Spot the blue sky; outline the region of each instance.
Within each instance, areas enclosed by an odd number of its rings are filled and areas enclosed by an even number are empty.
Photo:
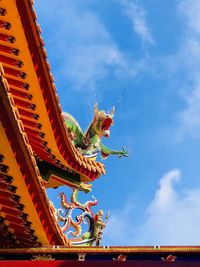
[[[84,130],[92,120],[94,103],[98,102],[100,108],[107,110],[117,104],[125,88],[125,93],[115,114],[115,124],[111,131],[111,136],[109,140],[103,140],[106,145],[115,149],[125,146],[130,153],[129,158],[120,159],[113,157],[104,161],[108,173],[93,183],[93,193],[99,200],[99,208],[112,211],[104,234],[103,245],[200,245],[200,105],[200,0],[173,0],[169,1],[157,0],[146,1],[142,0],[59,0],[48,0],[48,6],[46,0],[35,0],[35,6],[56,84],[63,110],[72,114],[80,123]],[[54,199],[58,193],[50,191],[50,198]]]

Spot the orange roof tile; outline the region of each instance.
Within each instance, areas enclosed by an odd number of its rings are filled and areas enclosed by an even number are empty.
[[[20,23],[14,20],[9,13],[11,8],[5,0],[1,2],[2,8],[8,11],[7,14],[1,13],[3,15],[0,21],[0,61],[3,67],[2,71],[7,82],[7,89],[12,97],[13,106],[17,107],[19,116],[29,140],[31,146],[36,156],[60,168],[64,168],[69,167],[81,175],[81,179],[85,181],[92,181],[103,173],[105,175],[105,168],[103,164],[92,161],[82,156],[71,142],[65,127],[62,111],[58,96],[56,92],[56,88],[53,80],[53,76],[50,71],[50,66],[46,59],[47,55],[44,47],[44,43],[40,35],[41,30],[36,21],[35,13],[32,5],[32,1],[16,0],[17,13],[19,13]],[[41,96],[37,94],[37,98],[41,98],[40,102],[44,103],[38,107],[38,100],[36,101],[35,89],[30,89],[34,86],[29,77],[34,75],[38,78],[37,84],[40,88]],[[18,43],[19,38],[23,39],[28,49],[27,53],[24,52],[25,48],[21,39]],[[50,138],[48,128],[50,126],[54,137]],[[40,109],[43,105],[47,112],[46,118],[43,111]],[[30,74],[30,68],[26,67],[33,63],[33,70]],[[51,143],[55,140],[57,148]],[[22,31],[26,35],[22,38]],[[23,28],[20,32],[20,24]],[[30,54],[32,63],[30,63]],[[14,27],[7,27],[9,25]],[[44,124],[50,125],[48,127]]]

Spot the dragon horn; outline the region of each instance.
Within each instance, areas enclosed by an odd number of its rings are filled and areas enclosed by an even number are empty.
[[[97,101],[94,106],[94,112],[97,113],[98,113],[98,106]]]
[[[114,105],[110,114],[110,117],[113,117],[115,112],[115,108]]]
[[[110,211],[108,211],[106,215],[106,222],[108,220],[110,215]]]

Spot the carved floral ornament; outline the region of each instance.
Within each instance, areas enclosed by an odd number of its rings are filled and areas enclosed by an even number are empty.
[[[103,210],[99,210],[95,215],[92,211],[92,207],[97,205],[98,201],[94,196],[92,200],[87,201],[84,203],[79,202],[78,197],[78,193],[81,189],[81,191],[85,191],[85,186],[82,185],[78,188],[74,188],[69,202],[66,196],[63,192],[60,195],[61,204],[61,208],[56,209],[52,201],[50,204],[50,208],[54,215],[56,221],[58,222],[63,233],[65,233],[71,245],[77,246],[76,245],[90,246],[94,244],[99,247],[102,237],[104,228],[109,217],[109,213],[108,212],[104,221],[104,214]],[[87,186],[87,192],[89,191]]]
[[[53,261],[56,259],[51,257],[53,256],[49,254],[43,254],[41,255],[33,255],[32,257],[32,261]]]

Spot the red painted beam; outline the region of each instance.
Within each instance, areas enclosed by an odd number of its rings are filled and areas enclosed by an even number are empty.
[[[22,261],[12,260],[14,261],[0,261],[0,267],[19,267],[23,266],[30,267],[34,266],[35,267],[66,267],[64,266],[71,267],[113,267],[111,266],[120,267],[168,267],[172,265],[174,267],[199,267],[200,265],[200,261],[193,261],[169,262],[165,262],[159,261],[161,262],[151,261],[131,261],[127,262],[107,261],[102,260],[102,261],[97,260],[91,261],[81,261],[59,260],[53,261],[55,260],[45,261],[46,260],[38,261],[30,261],[26,260]]]

